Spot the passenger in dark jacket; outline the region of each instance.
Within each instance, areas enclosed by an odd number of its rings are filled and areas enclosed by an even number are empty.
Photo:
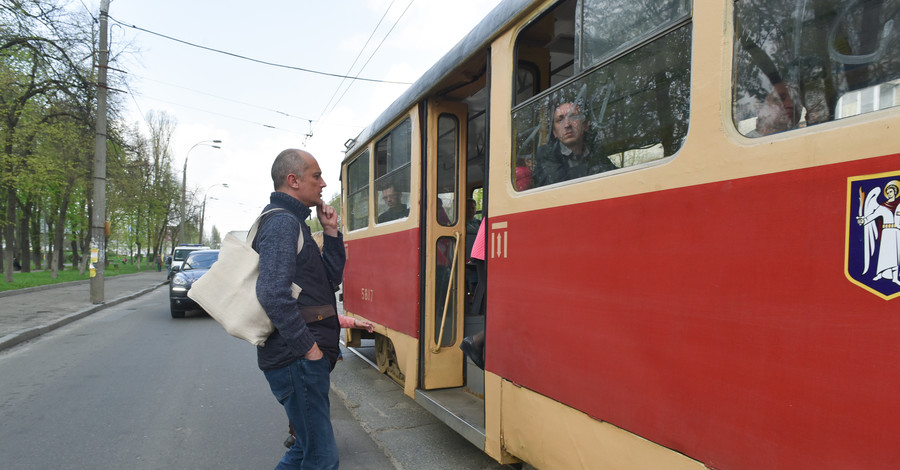
[[[325,185],[318,162],[308,152],[289,148],[279,154],[272,166],[272,176],[275,188],[264,211],[283,208],[264,217],[253,245],[260,255],[260,271],[257,283],[257,297],[275,327],[264,346],[258,348],[258,365],[265,375],[276,398],[284,407],[297,436],[296,441],[284,455],[276,469],[309,468],[338,469],[337,448],[330,419],[328,393],[330,385],[329,373],[336,363],[339,352],[338,340],[340,328],[333,288],[340,284],[346,258],[341,234],[337,231],[337,214],[333,208],[325,204],[320,195]],[[317,207],[317,216],[324,229],[324,243],[321,254],[304,220],[311,214],[311,207]],[[292,282],[303,289],[295,301],[291,292]],[[297,254],[298,240],[302,231],[303,249]]]
[[[555,108],[551,125],[552,133],[551,141],[538,149],[533,172],[534,187],[538,187],[616,169],[617,168],[598,148],[592,148],[587,132],[589,125],[581,105],[570,102],[564,102]]]

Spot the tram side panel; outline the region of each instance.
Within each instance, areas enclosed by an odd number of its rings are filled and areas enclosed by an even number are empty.
[[[344,282],[344,308],[349,312],[360,315],[379,324],[400,332],[412,338],[418,338],[419,324],[419,287],[420,283],[419,264],[419,230],[417,228],[384,235],[346,240],[348,258],[345,269]]]
[[[486,369],[508,380],[717,468],[887,468],[900,458],[896,437],[900,411],[897,339],[900,335],[900,316],[882,300],[848,281],[844,273],[848,196],[847,179],[855,175],[893,171],[900,169],[900,155],[883,157],[490,218]]]

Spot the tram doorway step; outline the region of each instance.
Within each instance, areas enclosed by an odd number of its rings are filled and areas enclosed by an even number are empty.
[[[460,434],[470,442],[484,451],[485,445],[485,431],[484,400],[475,397],[461,388],[455,388],[425,391],[420,389],[415,390],[415,401],[425,408],[440,420]]]

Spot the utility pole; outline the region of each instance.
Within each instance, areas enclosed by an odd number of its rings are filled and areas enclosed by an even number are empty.
[[[98,62],[97,109],[94,164],[93,173],[93,210],[91,224],[91,262],[90,297],[93,304],[104,303],[105,240],[106,234],[106,166],[107,126],[107,80],[108,52],[107,39],[109,0],[101,0],[99,21],[100,25],[99,38]]]

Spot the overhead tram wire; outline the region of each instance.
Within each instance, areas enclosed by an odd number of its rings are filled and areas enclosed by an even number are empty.
[[[297,131],[277,127],[272,125],[250,120],[243,118],[236,117],[183,104],[145,95],[141,93],[137,93],[133,91],[130,91],[134,100],[134,95],[140,95],[153,100],[177,106],[218,116],[225,118],[257,125],[267,128],[286,132],[296,134]]]
[[[305,121],[309,121],[309,118],[297,116],[283,111],[255,104],[220,96],[206,92],[179,85],[158,80],[138,75],[132,74],[132,76],[145,80],[176,88],[178,88],[195,93],[200,94],[214,98],[264,110],[283,116]]]
[[[409,9],[416,0],[411,0],[407,6],[391,27],[389,31],[384,36],[381,41],[360,69],[357,74],[357,75],[363,71],[381,47],[400,21],[405,15]],[[343,98],[355,82],[351,82],[344,90],[339,99],[333,105],[330,110],[326,108],[320,116],[316,122],[321,122],[325,115],[333,111]],[[314,133],[310,129],[310,134]],[[390,10],[390,5],[387,9]],[[385,14],[386,16],[387,12],[386,10]],[[391,83],[390,81],[385,83]],[[381,23],[379,20],[379,25]],[[363,52],[361,50],[360,54]],[[411,85],[410,83],[406,85]],[[374,36],[374,30],[373,33]]]
[[[394,4],[396,0],[392,0],[390,4],[385,11],[383,15],[379,20],[365,43],[360,49],[358,54],[346,72],[349,75],[367,47]],[[345,82],[347,79],[342,79],[324,108],[317,121],[321,120],[327,111]],[[312,126],[310,126],[310,131],[307,138],[312,138],[313,133]]]
[[[197,48],[241,59],[269,66],[299,71],[326,76],[349,79],[356,81],[363,81],[379,83],[406,85],[411,85],[411,83],[405,82],[394,81],[355,77],[325,72],[294,66],[285,65],[261,60],[193,43],[149,30],[135,25],[122,22],[111,16],[109,18],[121,26],[130,28],[180,43]]]

